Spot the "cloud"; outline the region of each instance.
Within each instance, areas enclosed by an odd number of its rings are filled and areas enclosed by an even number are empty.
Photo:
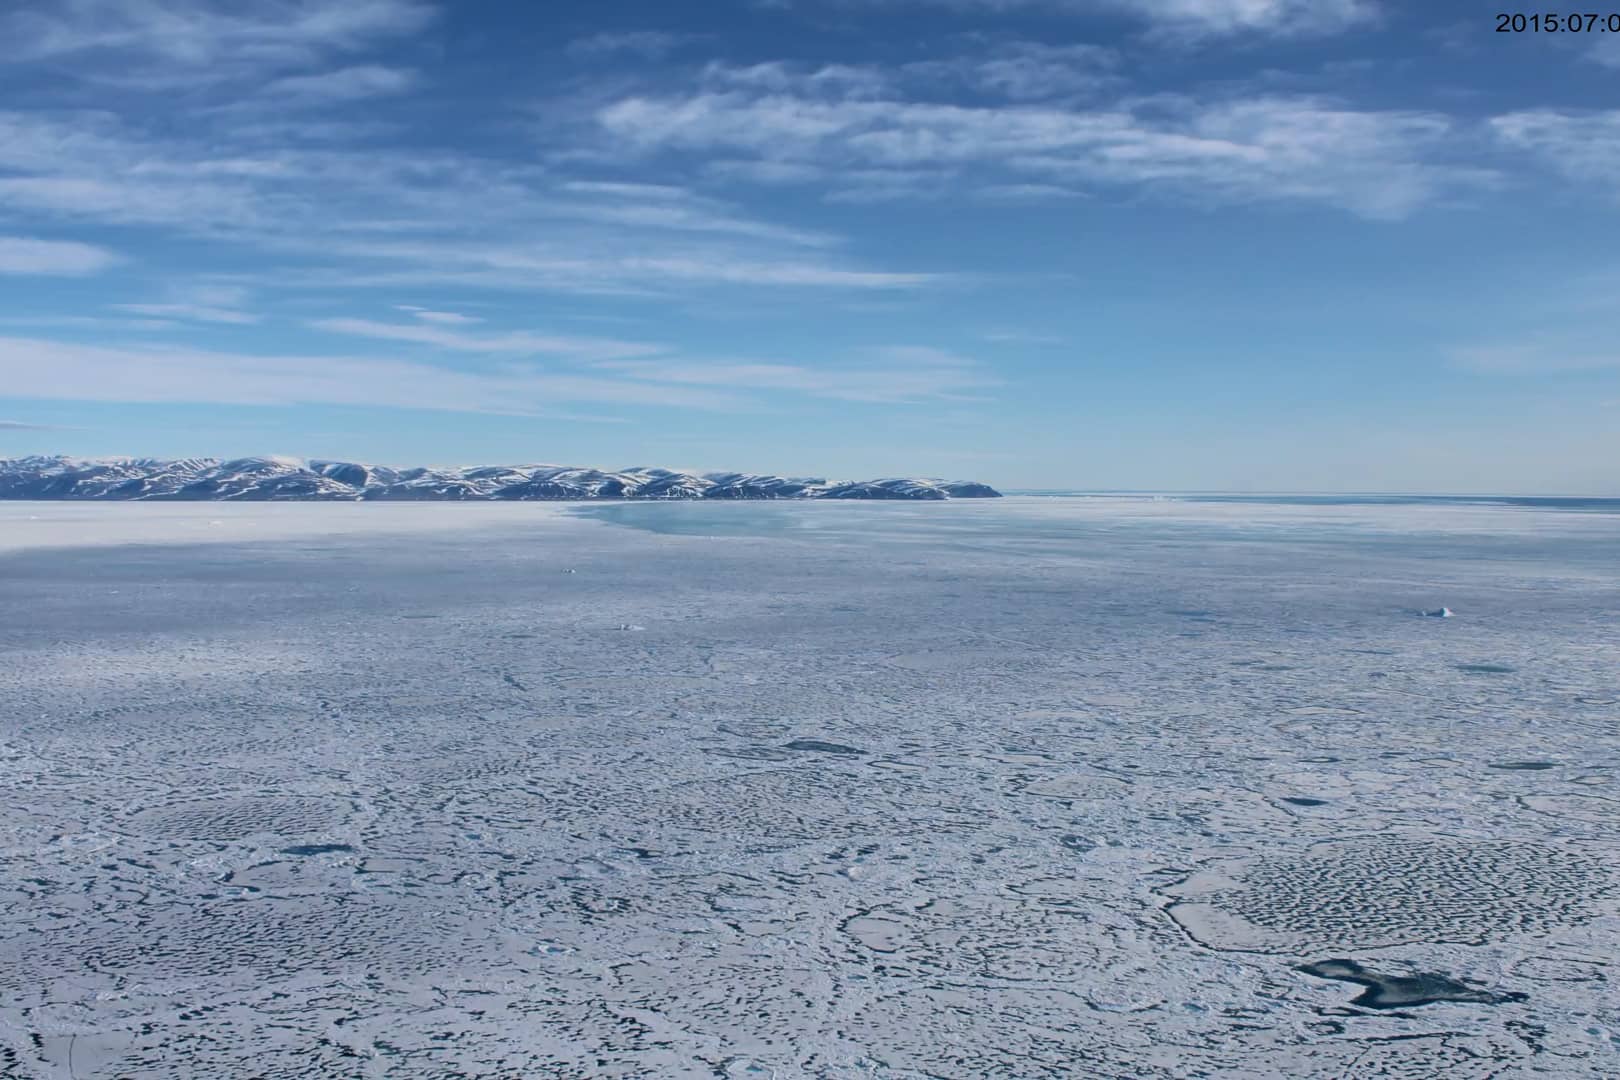
[[[1586,372],[1620,367],[1620,349],[1606,345],[1592,346],[1577,342],[1544,340],[1524,343],[1483,346],[1466,346],[1450,350],[1450,358],[1456,366],[1480,374],[1509,375],[1537,375],[1572,372]]]
[[[68,176],[0,176],[0,205],[74,221],[98,221],[116,224],[147,225],[175,225],[197,230],[252,227],[263,220],[251,187],[242,183],[162,179],[154,180],[131,176],[119,180]]]
[[[102,113],[25,113],[0,111],[0,171],[0,207],[40,218],[156,228],[321,262],[326,268],[345,263],[398,263],[392,278],[369,267],[347,281],[480,283],[509,289],[601,293],[742,283],[788,287],[907,288],[929,283],[931,276],[868,269],[818,255],[788,254],[786,248],[822,250],[840,246],[840,237],[756,220],[724,202],[678,186],[558,177],[539,166],[422,149],[242,145],[233,126],[220,127],[217,139],[150,133]]]
[[[771,361],[694,362],[681,359],[614,361],[596,365],[655,382],[803,393],[813,396],[857,402],[898,404],[934,401],[962,400],[972,392],[999,385],[999,381],[970,360],[938,349],[918,346],[892,346],[866,350],[866,363],[811,366]]]
[[[570,372],[511,363],[471,371],[406,360],[335,355],[261,356],[169,346],[109,347],[0,336],[0,368],[8,371],[7,394],[12,397],[141,403],[178,402],[256,405],[334,404],[534,415],[568,402],[729,409],[744,407],[748,391],[786,393],[849,401],[892,404],[965,400],[1000,382],[972,360],[925,346],[893,346],[866,350],[839,364],[812,366],[771,361],[702,361],[676,357],[612,358],[613,349],[570,343],[575,359],[587,359],[588,368]],[[373,335],[378,325],[356,320],[334,320],[363,335],[454,343],[471,351],[517,352],[522,335],[485,340],[433,334],[434,327],[388,327],[389,333]],[[427,335],[391,333],[394,329],[427,331]]]
[[[484,322],[481,318],[453,312],[432,310],[412,305],[395,305],[396,309],[410,313],[416,319],[431,323],[443,325],[470,325]]]
[[[1074,187],[1045,183],[1006,183],[1002,184],[988,184],[975,190],[975,194],[987,200],[1012,203],[1027,202],[1048,202],[1089,197],[1087,193]]]
[[[779,172],[778,180],[833,184],[837,197],[878,198],[958,189],[964,178],[975,186],[1052,185],[1068,196],[1087,187],[1138,187],[1183,199],[1208,202],[1300,202],[1334,206],[1371,219],[1401,219],[1422,206],[1492,187],[1498,178],[1488,170],[1452,163],[1447,156],[1453,124],[1443,115],[1425,112],[1356,110],[1317,97],[1263,97],[1199,101],[1167,96],[1090,109],[1032,105],[964,105],[906,98],[826,97],[813,92],[702,91],[686,95],[629,97],[600,108],[596,118],[604,133],[628,152],[715,157],[735,176],[747,176],[746,161]],[[864,172],[867,180],[852,186],[847,180]]]
[[[891,90],[897,73],[871,66],[842,64],[802,65],[781,61],[762,62],[741,66],[715,61],[706,65],[700,75],[701,81],[716,88],[742,88],[757,92],[793,92],[804,96],[836,99],[847,97],[877,97]]]
[[[1377,18],[1378,8],[1371,0],[1106,0],[1106,5],[1123,13],[1146,20],[1170,32],[1192,36],[1212,36],[1256,32],[1287,36],[1333,34],[1370,22]]]
[[[1028,345],[1057,345],[1066,344],[1068,339],[1056,335],[1013,329],[1000,329],[986,331],[980,335],[984,341],[997,344]]]
[[[738,236],[805,247],[833,247],[841,240],[827,234],[785,227],[739,216],[724,203],[672,185],[575,180],[560,183],[559,192],[593,197],[590,202],[577,202],[568,208],[572,218],[620,225]]]
[[[97,273],[121,261],[114,253],[98,246],[78,242],[45,240],[0,235],[0,274],[54,276],[83,276]]]
[[[329,279],[329,284],[355,287],[442,284],[515,290],[535,290],[607,295],[636,295],[673,287],[735,285],[763,288],[814,288],[887,291],[912,289],[944,281],[944,275],[861,270],[827,263],[756,256],[729,250],[677,249],[661,254],[644,242],[624,246],[625,252],[582,253],[575,244],[565,251],[543,241],[522,245],[469,243],[453,241],[352,241],[325,245],[329,253],[351,259],[372,259],[394,264],[398,267],[373,273],[344,273]],[[599,239],[597,248],[609,247]]]
[[[1612,189],[1620,177],[1620,110],[1576,113],[1553,110],[1525,110],[1493,117],[1489,123],[1497,138],[1509,147],[1531,153],[1559,172],[1574,180],[1598,183]]]
[[[160,319],[176,319],[188,321],[241,325],[253,324],[260,321],[260,317],[252,313],[194,304],[172,303],[120,303],[111,305],[114,309]]]
[[[929,6],[996,15],[1019,9],[1037,9],[1084,18],[1112,14],[1150,24],[1160,35],[1186,39],[1254,33],[1281,36],[1305,36],[1335,34],[1376,20],[1380,12],[1374,0],[830,0],[845,5],[876,7]]]
[[[622,265],[626,271],[679,281],[718,282],[734,285],[819,287],[886,290],[912,288],[942,280],[940,275],[924,273],[899,273],[856,270],[811,263],[783,261],[773,262],[751,262],[747,260],[716,260],[704,257],[669,256],[627,260]]]
[[[57,71],[70,71],[88,79],[150,89],[244,78],[267,71],[312,66],[328,55],[362,50],[379,41],[411,34],[425,27],[435,16],[434,7],[416,0],[258,0],[251,4],[222,3],[215,0],[47,0],[0,16],[0,61],[19,63],[49,61]]]
[[[156,319],[238,325],[254,324],[260,321],[259,314],[241,309],[248,299],[248,291],[240,286],[213,284],[196,285],[170,286],[163,302],[125,302],[110,305],[113,309]]]
[[[966,51],[888,66],[831,63],[809,65],[776,60],[741,66],[713,60],[698,72],[698,83],[717,92],[743,90],[759,93],[791,94],[819,100],[892,98],[910,89],[953,92],[966,88],[997,98],[1026,101],[1091,93],[1119,84],[1120,55],[1112,49],[1090,44],[1055,45],[1023,40],[986,41],[977,36],[965,36]]]
[[[262,90],[263,95],[272,99],[280,106],[290,103],[326,104],[402,94],[413,88],[417,82],[417,74],[412,70],[372,65],[358,65],[313,75],[289,76],[271,82]]]
[[[559,402],[723,409],[740,405],[736,395],[709,388],[656,385],[629,379],[552,372],[525,365],[508,365],[492,370],[469,371],[401,360],[340,356],[265,356],[195,350],[171,346],[109,347],[0,336],[0,369],[6,370],[8,397],[153,403],[161,402],[254,405],[324,404],[506,414],[541,414]]]
[[[41,424],[12,420],[0,419],[0,431],[11,431],[32,430],[43,431],[60,429],[54,425]]]
[[[1583,56],[1589,61],[1610,68],[1620,68],[1620,36],[1609,34],[1600,37],[1586,52]]]
[[[585,359],[606,359],[643,356],[665,351],[665,347],[651,344],[600,339],[550,336],[519,332],[496,334],[469,334],[431,325],[385,323],[355,318],[333,318],[310,322],[312,328],[331,333],[429,345],[454,351],[474,353],[534,355],[538,354]]]
[[[702,40],[700,35],[647,30],[624,32],[605,32],[573,40],[567,50],[575,56],[595,59],[616,54],[627,53],[646,59],[659,59],[686,45]]]
[[[35,315],[31,316],[0,316],[0,327],[12,327],[38,329],[49,328],[112,331],[151,331],[173,329],[176,325],[173,321],[164,319],[139,319],[75,315]]]
[[[820,182],[827,178],[828,170],[809,163],[760,160],[741,160],[721,158],[704,163],[704,172],[716,179],[768,185],[796,185]]]
[[[908,64],[903,73],[914,77],[930,74],[952,77],[987,94],[1015,101],[1027,101],[1094,93],[1121,82],[1116,72],[1121,60],[1114,50],[1090,44],[1052,45],[1036,42],[1005,42],[994,46],[986,56]]]

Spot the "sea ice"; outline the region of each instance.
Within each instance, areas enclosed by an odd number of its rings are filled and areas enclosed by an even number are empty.
[[[1017,498],[978,501],[638,505],[569,509],[521,504],[266,505],[0,504],[0,894],[0,1077],[644,1077],[1587,1077],[1620,1075],[1620,1008],[1609,991],[1619,945],[1620,747],[1616,745],[1620,516],[1472,506],[1311,506]],[[1438,593],[1470,614],[1445,630],[1398,616]]]

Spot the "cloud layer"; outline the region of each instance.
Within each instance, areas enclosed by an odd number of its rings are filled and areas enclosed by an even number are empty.
[[[1184,38],[1216,37],[1246,33],[1255,33],[1286,36],[1332,34],[1377,20],[1380,10],[1372,0],[822,0],[843,5],[936,7],[993,14],[1022,9],[1036,9],[1054,13],[1090,17],[1111,13],[1146,24],[1159,33]]]
[[[120,260],[114,253],[98,246],[78,242],[44,240],[11,236],[0,236],[0,274],[59,276],[78,276],[94,274],[113,266]]]
[[[1069,309],[1091,300],[1067,281],[1132,262],[1136,225],[1205,228],[1232,247],[1297,228],[1382,249],[1514,200],[1611,212],[1620,166],[1620,111],[1478,87],[1413,73],[1422,16],[1361,0],[735,0],[769,34],[728,30],[723,6],[684,27],[612,21],[509,20],[510,43],[479,12],[425,0],[42,0],[0,12],[0,273],[29,306],[1,312],[0,370],[8,396],[96,400],[363,405],[552,414],[562,405],[718,410],[930,405],[942,412],[1019,394],[1037,362],[1079,368],[1104,351]],[[1528,328],[1509,343],[1433,349],[1434,363],[1477,374],[1603,372],[1613,366],[1597,335],[1554,346]],[[1604,78],[1613,49],[1588,41],[1555,43],[1580,79]],[[1050,238],[1083,226],[1120,246],[1074,258]],[[1336,271],[1309,241],[1278,245],[1311,274]],[[865,33],[866,18],[915,27],[908,35]],[[1121,353],[1148,339],[1115,335]]]
[[[829,92],[824,72],[807,71],[794,80],[776,77],[768,88],[715,88],[687,94],[625,98],[601,109],[596,117],[604,132],[620,146],[643,153],[682,153],[715,163],[721,174],[766,183],[821,185],[843,199],[907,198],[1015,190],[1061,193],[1083,188],[1144,189],[1187,200],[1227,202],[1294,201],[1332,205],[1369,218],[1399,218],[1429,204],[1494,185],[1493,170],[1444,161],[1444,148],[1455,133],[1449,118],[1432,112],[1352,109],[1322,98],[1262,96],[1210,102],[1171,97],[1121,101],[1099,108],[1013,104],[968,106],[869,93],[870,84]]]

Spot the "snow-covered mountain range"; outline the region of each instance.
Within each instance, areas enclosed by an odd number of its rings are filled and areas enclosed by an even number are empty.
[[[552,465],[393,468],[350,462],[274,457],[220,459],[77,459],[60,456],[36,456],[0,461],[0,499],[145,500],[439,500],[750,499],[802,498],[929,500],[998,497],[999,491],[975,482],[901,478],[836,482],[827,479],[734,473],[691,473],[653,467],[635,467],[614,471]]]

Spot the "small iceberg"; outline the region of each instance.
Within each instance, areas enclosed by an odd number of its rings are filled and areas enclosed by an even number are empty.
[[[1450,618],[1454,617],[1454,613],[1447,607],[1442,606],[1434,609],[1424,609],[1419,612],[1420,616],[1431,618]]]

